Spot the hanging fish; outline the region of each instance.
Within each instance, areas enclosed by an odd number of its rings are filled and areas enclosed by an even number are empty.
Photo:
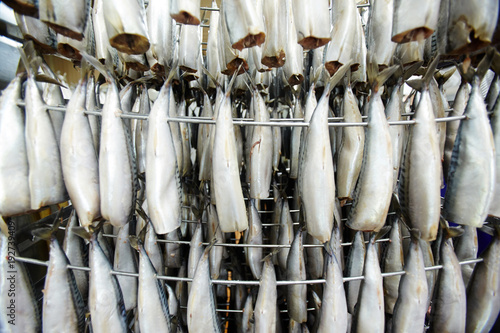
[[[73,209],[68,219],[63,245],[62,247],[69,261],[73,266],[86,267],[88,263],[88,249],[83,239],[78,236],[75,231],[79,226],[78,217]],[[84,300],[87,301],[88,295],[88,273],[81,270],[73,270],[73,275],[74,275],[76,284]]]
[[[261,16],[257,15],[257,10],[252,2],[250,2],[243,0],[223,0],[224,12],[224,18],[226,22],[232,48],[239,50],[257,45],[261,45],[265,40],[266,36],[265,33],[264,24]]]
[[[137,258],[131,246],[129,239],[130,221],[123,226],[118,228],[118,232],[116,236],[116,241],[113,264],[113,270],[118,271],[132,273],[138,273],[137,262]],[[137,307],[138,298],[137,297],[137,290],[138,290],[136,277],[118,275],[117,278],[122,293],[125,309],[127,311],[131,310]]]
[[[294,86],[300,84],[304,80],[303,65],[303,50],[302,45],[298,44],[294,18],[292,0],[286,0],[286,37],[287,35],[285,51],[286,59],[283,69],[284,76],[289,85]]]
[[[413,1],[409,0],[394,0],[394,7],[392,31],[392,41],[398,43],[405,43],[411,41],[427,39],[434,31],[437,27],[440,3],[440,1],[427,0],[422,2],[419,7],[415,9]]]
[[[17,75],[2,92],[0,99],[0,141],[4,143],[0,148],[0,216],[10,216],[24,213],[30,210],[31,206],[29,183],[29,170],[24,123],[24,118],[23,113],[17,102],[21,97],[22,75]]]
[[[391,40],[392,34],[392,25],[394,6],[394,0],[383,1],[380,0],[374,1],[370,9],[367,27],[367,42],[368,48],[380,70],[389,67],[392,63],[397,44]]]
[[[263,254],[262,256],[263,248],[257,246],[263,244],[262,223],[259,216],[256,206],[255,199],[251,199],[249,202],[248,212],[249,228],[246,230],[245,235],[244,244],[255,245],[255,247],[252,246],[245,249],[245,255],[248,267],[249,266],[253,276],[256,279],[260,279],[262,271],[262,262]]]
[[[48,25],[36,18],[29,16],[25,16],[18,13],[20,12],[16,12],[15,15],[16,22],[22,35],[25,40],[32,40],[34,43],[36,48],[44,54],[52,54],[57,52],[57,47],[56,34]]]
[[[302,0],[293,0],[292,4],[293,10],[296,34],[297,34],[297,42],[305,49],[315,49],[328,43],[331,39],[329,35],[330,20],[329,9],[329,2],[326,0],[315,1],[313,7],[308,1]]]
[[[280,67],[284,65],[285,61],[285,51],[286,35],[280,32],[280,29],[286,26],[286,0],[263,0],[263,5],[262,9],[266,31],[266,39],[262,47],[262,64],[268,67]]]
[[[169,0],[150,0],[146,11],[147,25],[150,45],[150,49],[154,58],[158,61],[159,65],[169,67],[172,65],[173,49],[173,42],[172,20],[167,18],[170,16],[171,2],[176,2]],[[186,3],[190,1],[182,1]]]
[[[383,258],[382,268],[384,273],[399,272],[403,270],[404,266],[404,257],[402,233],[401,229],[403,226],[399,218],[395,218],[392,223],[389,238],[390,240],[386,248]],[[398,293],[401,277],[401,275],[397,275],[393,276],[386,276],[383,281],[384,291],[385,312],[389,314],[393,314],[394,309],[399,293]]]
[[[171,0],[170,15],[178,23],[186,25],[199,25],[201,21],[200,20],[200,0]]]
[[[270,256],[267,256],[264,261],[257,300],[254,309],[254,329],[256,333],[271,332],[275,332],[277,323],[276,319],[277,315],[277,293],[275,269]]]
[[[357,277],[363,275],[366,251],[364,239],[363,232],[357,231],[354,236],[349,253],[347,258],[346,273],[345,272],[346,277]],[[346,282],[346,286],[347,300],[348,310],[350,314],[355,314],[355,307],[358,301],[359,296],[359,292],[362,281],[360,280],[354,280]]]
[[[59,34],[78,40],[82,40],[84,35],[91,3],[91,0],[80,0],[72,2],[71,6],[67,6],[64,2],[45,0],[39,0],[38,7],[39,5],[39,17],[41,21],[45,22]]]
[[[288,254],[286,265],[286,279],[292,281],[306,281],[306,266],[305,266],[303,241],[304,239],[303,231],[300,227],[296,232]],[[307,321],[307,284],[295,284],[287,286],[287,307],[290,318],[298,323],[303,323]]]

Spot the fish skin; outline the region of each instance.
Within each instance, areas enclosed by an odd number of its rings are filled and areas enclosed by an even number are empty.
[[[208,235],[208,239],[210,242],[216,240],[217,243],[224,243],[225,241],[224,236],[220,228],[217,214],[216,209],[214,205],[209,204],[207,207],[207,211],[208,219],[207,223]],[[213,246],[210,251],[210,256],[209,254],[211,277],[213,279],[218,279],[221,269],[221,265],[226,251],[223,246]]]
[[[145,8],[143,0],[103,0],[103,10],[105,21],[106,29],[108,36],[110,45],[119,51],[129,54],[144,54],[150,47],[145,19]]]
[[[190,138],[191,136],[190,131],[190,127],[187,123],[179,122],[179,126],[181,138],[182,146],[182,154],[183,158],[182,165],[182,169],[179,169],[181,177],[188,175],[191,169],[191,151]],[[188,117],[187,111],[188,112],[185,99],[182,99],[179,105],[177,113],[178,117]]]
[[[84,112],[87,92],[86,85],[86,79],[82,79],[73,94],[66,108],[66,114],[61,133],[61,142],[60,147],[62,168],[65,185],[82,226],[87,227],[100,215],[99,166],[93,140],[91,128],[87,117]]]
[[[178,23],[186,25],[199,25],[201,21],[200,20],[200,8],[201,4],[200,0],[171,0],[170,15]]]
[[[9,296],[10,281],[6,278],[11,274],[7,273],[12,270],[13,265],[17,272],[15,278],[16,287],[15,294],[15,304],[16,308],[15,317],[15,329],[11,331],[12,325],[8,322],[13,319],[7,316],[7,311],[2,311],[0,315],[0,327],[6,332],[18,332],[33,333],[41,331],[40,315],[33,291],[33,285],[30,280],[27,271],[22,262],[14,262],[12,257],[13,251],[15,256],[19,255],[17,249],[13,250],[7,235],[0,231],[0,274],[5,278],[0,279],[0,304],[5,310],[11,303],[12,297]]]
[[[263,266],[258,295],[254,310],[254,333],[275,332],[277,324],[276,318],[277,314],[277,291],[275,270],[271,258],[266,257]]]
[[[358,301],[353,319],[352,328],[351,332],[384,332],[385,323],[384,308],[383,283],[379,263],[376,244],[375,243],[375,236],[372,236],[367,247],[363,272],[364,278],[361,283]]]
[[[368,112],[368,125],[365,134],[365,143],[362,166],[354,194],[354,200],[348,218],[346,225],[350,228],[355,230],[370,231],[376,231],[380,230],[385,222],[391,200],[393,181],[393,165],[392,146],[389,128],[384,112],[384,106],[380,97],[380,92],[373,92],[367,106]]]
[[[500,217],[500,208],[498,204],[500,201],[500,102],[498,102],[500,98],[500,94],[493,110],[493,114],[490,120],[492,130],[495,149],[495,180],[494,191],[492,195],[492,200],[488,212],[488,214],[496,217]]]
[[[330,23],[329,5],[327,0],[318,0],[311,6],[312,3],[304,0],[293,0],[292,4],[294,17],[295,27],[297,38],[297,43],[301,45],[304,49],[315,49],[327,44],[331,40],[329,32]]]
[[[346,268],[346,277],[352,277],[359,276],[363,275],[366,251],[364,239],[363,232],[357,231],[354,236],[349,254],[348,256]],[[346,286],[347,300],[348,310],[350,314],[355,314],[355,307],[359,297],[359,293],[362,281],[360,280],[346,282]]]
[[[255,126],[252,130],[251,144],[249,157],[250,169],[250,197],[257,199],[266,199],[269,195],[269,189],[271,184],[273,157],[273,146],[274,140],[273,131],[270,126]],[[263,98],[255,87],[252,92],[254,111],[254,120],[260,122],[270,122],[270,116]]]
[[[181,28],[179,40],[179,57],[178,62],[180,69],[181,69],[189,73],[197,73],[197,64],[199,56],[201,51],[199,46],[201,41],[200,40],[200,27],[195,25],[182,24]]]
[[[487,108],[488,111],[493,111],[495,107],[497,104],[497,100],[500,93],[500,77],[496,73],[491,83],[485,100],[486,100]]]
[[[430,242],[420,239],[419,238],[420,247],[422,251],[424,258],[425,267],[434,266],[436,262],[431,247]],[[426,272],[428,291],[428,297],[427,304],[430,305],[432,298],[434,294],[434,290],[438,276],[438,272],[435,270],[427,270]]]
[[[420,61],[424,61],[424,53],[426,40],[416,41],[411,41],[407,43],[399,44],[396,49],[395,56],[399,59],[402,65],[410,65]]]
[[[335,331],[342,332],[346,332],[348,324],[348,312],[345,291],[342,278],[342,271],[335,255],[326,254],[325,264],[326,263],[324,276],[326,281],[324,287],[319,319],[320,320],[317,332],[319,333]]]
[[[436,240],[441,210],[441,181],[442,169],[439,141],[430,94],[428,90],[424,88],[415,113],[415,124],[411,128],[410,133],[402,166],[399,191],[399,196],[403,212],[408,216],[410,227],[419,230],[421,239],[428,241]]]
[[[84,332],[85,324],[85,304],[76,283],[72,270],[67,268],[70,263],[55,236],[50,241],[49,262],[43,293],[42,328],[44,332]]]
[[[212,184],[215,195],[216,202],[219,206],[217,211],[222,232],[227,232],[242,231],[248,228],[248,223],[239,174],[239,164],[237,159],[236,146],[236,142],[231,112],[231,101],[227,95],[221,103],[216,122],[214,140],[212,163]],[[220,209],[222,204],[224,208]]]
[[[40,20],[46,23],[58,33],[77,40],[82,40],[84,36],[87,23],[88,15],[91,5],[90,0],[82,0],[74,1],[71,6],[67,6],[67,4],[63,2],[47,0],[38,0],[39,14]]]
[[[137,170],[139,175],[145,174],[146,170],[147,143],[148,124],[148,120],[141,119],[137,119],[135,126],[135,149],[137,165]],[[139,103],[139,115],[149,115],[151,107],[148,95],[147,89],[143,88],[140,96],[138,100],[135,104]]]
[[[181,262],[181,248],[180,244],[172,243],[165,243],[165,258],[164,263],[167,268],[180,268],[182,263]],[[180,239],[179,233],[179,229],[178,229],[166,234],[166,239],[169,240],[179,241]]]
[[[461,121],[458,131],[453,150],[443,208],[444,219],[460,224],[470,225],[476,227],[481,227],[487,215],[494,189],[495,181],[495,150],[492,132],[487,115],[486,107],[479,89],[479,81],[476,76],[472,85],[472,89],[465,112],[467,118]],[[468,203],[471,197],[475,198],[475,204],[471,207]]]
[[[279,169],[279,165],[281,160],[282,150],[281,152],[282,142],[282,132],[280,127],[278,126],[273,126],[271,127],[272,131],[272,143],[273,141],[272,150],[272,166],[273,174],[275,174]],[[278,110],[274,109],[272,111],[272,118],[274,119],[278,119]]]
[[[254,313],[254,311],[252,299],[252,295],[250,294],[249,294],[246,299],[245,304],[243,310],[243,315],[242,320],[241,327],[239,331],[241,333],[253,333],[254,331],[254,321],[252,320]]]
[[[41,50],[44,54],[52,54],[57,53],[57,38],[56,34],[48,25],[36,18],[29,16],[24,16],[17,12],[14,12],[16,22],[22,34],[24,39],[33,41],[37,48]]]
[[[434,31],[437,27],[440,3],[440,1],[436,1],[428,0],[424,1],[423,0],[417,11],[414,7],[414,3],[410,0],[394,0],[394,7],[392,31],[391,41],[398,43],[404,43],[416,40],[428,38]],[[412,13],[412,15],[408,15],[408,13]]]
[[[220,51],[222,41],[219,40],[220,17],[220,13],[217,9],[210,12],[210,25],[207,38],[206,63],[206,67],[209,73],[211,73],[214,78],[218,78],[222,70],[221,66]],[[209,79],[208,83],[208,87],[214,89],[216,88],[216,83]],[[212,0],[212,8],[218,9],[217,2],[214,0]]]
[[[195,274],[197,266],[201,257],[203,256],[203,252],[205,248],[203,244],[202,245],[203,239],[203,232],[202,227],[200,223],[198,223],[194,232],[192,236],[190,244],[190,248],[188,257],[187,272],[187,278],[193,278]],[[188,283],[188,293],[190,293],[191,287],[191,283]]]
[[[144,247],[139,244],[139,276],[138,281],[137,307],[140,330],[144,332],[160,331],[161,332],[172,332],[170,313],[167,301],[167,297],[163,288],[163,284],[157,278],[158,273],[155,269]]]
[[[418,240],[412,240],[409,250],[405,258],[405,273],[401,278],[399,286],[399,295],[395,305],[392,320],[392,332],[422,332],[428,307],[427,301],[428,297],[428,290],[425,269],[424,258]]]
[[[107,94],[105,103],[102,112],[101,137],[99,159],[99,173],[101,205],[101,214],[104,219],[110,221],[113,226],[123,226],[129,219],[129,217],[133,210],[134,196],[134,174],[132,168],[132,157],[129,153],[126,131],[126,126],[120,116],[123,112],[121,106],[117,87],[115,82],[111,82]]]
[[[332,153],[329,144],[328,115],[328,107],[329,93],[327,88],[325,92],[318,103],[312,116],[307,131],[304,148],[304,159],[302,171],[298,176],[303,178],[302,183],[302,193],[301,197],[306,218],[307,232],[319,240],[324,243],[330,239],[333,222],[333,214],[335,202],[335,180]]]
[[[11,82],[2,92],[0,99],[0,142],[4,143],[0,148],[0,216],[6,216],[15,215],[29,211],[31,207],[29,183],[29,169],[26,144],[24,117],[22,110],[17,104],[17,100],[21,99],[21,76],[17,75]]]
[[[468,286],[467,293],[467,308],[466,333],[477,332],[489,332],[494,324],[500,311],[500,281],[499,277],[500,257],[500,239],[497,232],[489,246],[481,255],[483,262],[477,263]]]
[[[443,239],[441,246],[441,264],[443,268],[439,270],[438,281],[436,287],[435,294],[431,311],[430,332],[465,332],[466,318],[466,290],[462,276],[461,266],[453,248],[453,244],[451,239]]]
[[[62,247],[70,263],[74,266],[86,267],[88,263],[88,248],[83,239],[76,235],[73,229],[79,227],[78,219],[74,210],[71,213],[66,226],[66,230]],[[80,270],[73,270],[73,274],[75,278],[77,286],[84,300],[86,301],[88,296],[88,273]]]
[[[295,21],[293,13],[293,9],[292,0],[286,0],[286,19],[287,17],[286,25],[287,37],[285,50],[286,60],[283,68],[283,72],[289,85],[294,86],[300,84],[304,80],[303,65],[303,50],[302,45],[298,44],[296,28],[295,27]]]
[[[286,6],[286,0],[262,0],[262,11],[265,27],[266,36],[265,41],[262,47],[261,63],[269,68],[274,67],[278,68],[283,66],[285,62],[285,50],[286,34],[280,33],[280,28],[286,26]]]
[[[449,173],[454,143],[456,139],[457,134],[460,123],[460,121],[453,121],[447,123],[446,128],[446,135],[444,151],[443,164],[443,173],[446,178]],[[454,101],[452,111],[447,115],[450,117],[463,115],[466,108],[467,102],[469,98],[470,90],[468,83],[462,82],[456,94]]]
[[[338,198],[351,198],[360,172],[362,162],[365,136],[364,128],[357,126],[352,127],[346,127],[342,129],[342,141],[338,155],[337,160],[336,176],[337,194]],[[357,100],[349,84],[345,90],[343,104],[343,114],[345,122],[362,122],[361,115],[357,104]]]
[[[291,136],[290,145],[290,173],[289,177],[292,179],[297,179],[298,174],[299,162],[300,142],[302,134],[302,127],[293,127]],[[304,116],[303,109],[300,101],[297,98],[293,107],[293,118],[303,118]]]
[[[399,176],[400,168],[403,152],[404,142],[405,140],[406,126],[390,126],[389,130],[390,134],[393,151],[393,189],[397,189],[397,183]],[[402,114],[404,109],[403,102],[402,80],[394,87],[385,109],[385,113],[388,121],[398,121],[402,120]]]
[[[222,332],[218,321],[218,317],[216,313],[216,302],[210,278],[209,255],[209,248],[207,247],[200,256],[194,276],[189,294],[187,306],[187,324],[189,332]]]
[[[435,78],[432,78],[429,85],[429,90],[431,98],[435,118],[442,118],[446,117],[445,110],[448,106],[445,106],[445,99],[442,92],[439,88],[439,86]],[[446,129],[447,123],[445,122],[436,123],[439,140],[439,147],[441,154],[441,158],[443,158],[446,138]]]
[[[306,270],[310,279],[320,279],[323,275],[324,268],[324,264],[323,247],[306,247],[305,249],[307,258],[306,263],[307,263]],[[321,245],[322,243],[311,235],[307,234],[306,239],[306,244]]]
[[[166,83],[162,88],[158,97],[152,107],[148,120],[148,131],[146,157],[146,177],[150,180],[146,189],[146,196],[148,200],[148,207],[151,220],[157,234],[166,234],[176,229],[180,226],[181,218],[181,199],[179,171],[175,156],[175,146],[173,140],[173,133],[167,120],[172,107],[173,91],[170,83]]]
[[[116,276],[111,274],[112,266],[103,251],[94,234],[91,239],[90,246],[89,267],[91,271],[89,282],[89,296],[88,305],[92,321],[92,330],[97,333],[104,332],[108,333],[117,332],[127,332],[125,307],[123,301],[122,293]]]
[[[95,47],[95,54],[97,59],[101,61],[105,60],[108,53],[108,49],[111,53],[115,49],[111,47],[106,29],[106,25],[104,15],[104,2],[107,0],[95,0],[92,9],[92,20],[94,33]]]
[[[303,242],[304,235],[302,229],[299,228],[296,232],[288,254],[286,265],[286,279],[292,281],[306,281],[306,271]],[[298,323],[303,323],[307,321],[307,284],[296,284],[287,286],[287,307],[290,318]]]
[[[29,74],[26,88],[25,99],[26,105],[25,110],[26,114],[25,133],[29,167],[29,180],[31,199],[31,209],[37,209],[44,206],[59,203],[66,199],[66,191],[62,173],[60,153],[57,141],[50,118],[32,74]]]
[[[213,146],[210,145],[213,132],[214,125],[210,124],[200,124],[198,128],[197,145],[197,157],[199,168],[199,175],[198,177],[199,181],[206,181],[210,180],[211,176],[212,156]],[[211,102],[207,93],[203,93],[204,97],[202,111],[200,116],[205,117],[214,118],[214,114]]]
[[[263,239],[262,224],[256,206],[255,200],[253,199],[249,201],[248,213],[249,227],[245,232],[244,243],[254,245],[263,245]],[[260,279],[262,271],[262,267],[263,249],[260,247],[247,247],[245,250],[245,255],[248,267],[249,266],[253,276],[256,279]]]
[[[457,258],[460,262],[467,260],[476,259],[478,251],[478,241],[477,228],[470,226],[463,226],[464,232],[456,241],[454,245],[455,253]],[[461,265],[461,271],[464,284],[466,288],[467,288],[475,266],[475,264],[469,264],[465,265]]]
[[[42,98],[45,103],[50,106],[61,106],[65,105],[65,100],[64,100],[60,86],[55,84],[45,83],[43,86]],[[53,127],[59,147],[61,144],[61,133],[64,120],[65,116],[65,112],[56,111],[52,110],[48,110]]]
[[[85,108],[86,110],[91,111],[99,108],[96,93],[95,78],[93,73],[91,73],[88,78]],[[99,152],[100,138],[101,118],[95,115],[87,115],[92,134],[92,138],[96,154]]]
[[[279,231],[278,242],[279,245],[291,245],[293,241],[294,237],[293,221],[290,212],[289,204],[288,199],[284,198],[283,201],[283,205],[281,211]],[[277,256],[279,267],[284,270],[286,270],[288,254],[291,248],[285,247],[278,252]]]

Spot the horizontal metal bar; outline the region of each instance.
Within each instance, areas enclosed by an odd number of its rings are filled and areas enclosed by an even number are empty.
[[[233,121],[233,125],[244,126],[262,126],[285,127],[308,127],[309,123],[303,121],[303,118],[286,118],[274,119],[268,122],[257,122],[252,119],[234,118]],[[217,122],[212,119],[204,117],[170,117],[166,119],[170,122],[178,122],[198,124],[214,124]],[[328,122],[329,127],[354,127],[359,126],[364,127],[368,126],[368,122],[341,122],[342,117],[332,117],[328,119],[336,122]],[[123,113],[119,116],[126,119],[148,120],[148,115],[129,112],[130,113]],[[467,117],[463,115],[461,116],[453,116],[441,118],[436,118],[436,122],[447,122],[461,120]],[[415,120],[403,120],[399,121],[389,121],[388,125],[410,125],[415,124]],[[67,109],[63,106],[45,106],[48,110],[61,111],[63,112]],[[101,112],[98,110],[87,111],[84,112],[89,115],[94,115],[101,116]],[[18,101],[18,106],[25,106],[24,101]]]

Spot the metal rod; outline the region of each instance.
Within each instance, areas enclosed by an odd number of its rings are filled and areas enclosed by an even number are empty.
[[[285,127],[308,127],[309,123],[303,121],[303,118],[290,118],[272,119],[272,121],[266,122],[257,122],[252,119],[238,118],[233,118],[233,125],[244,126],[262,126]],[[198,124],[216,124],[215,120],[205,117],[170,117],[166,119],[170,122],[178,122]],[[368,126],[368,122],[363,122],[359,123],[355,122],[341,122],[344,117],[330,117],[329,120],[335,122],[329,122],[329,127],[354,127],[359,126],[364,127]],[[148,120],[148,115],[129,112],[127,113],[123,113],[119,116],[126,119]],[[447,122],[461,120],[467,117],[463,115],[461,116],[453,116],[441,118],[436,118],[436,122]],[[399,121],[389,121],[388,124],[392,126],[395,125],[410,125],[415,124],[415,120],[403,120]],[[66,107],[62,106],[45,106],[49,110],[59,111],[63,112],[66,111]],[[87,110],[84,114],[101,116],[102,114],[100,110]],[[18,106],[25,106],[24,101],[18,101]],[[366,115],[361,118],[366,119]]]

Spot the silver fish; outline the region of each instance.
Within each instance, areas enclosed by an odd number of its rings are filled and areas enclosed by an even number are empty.
[[[249,227],[245,232],[244,243],[252,245],[263,245],[263,239],[262,224],[256,206],[255,200],[253,199],[249,201],[248,213]],[[253,276],[256,279],[260,279],[262,271],[262,267],[263,249],[260,247],[247,247],[245,250],[245,255],[248,267],[249,266]]]
[[[257,10],[252,2],[241,0],[224,0],[224,16],[228,30],[232,48],[239,50],[257,45],[261,45],[264,41],[266,36],[262,16],[257,15]]]
[[[113,268],[116,271],[120,271],[132,273],[138,273],[137,262],[137,258],[128,240],[130,223],[128,223],[118,229],[116,240],[116,244],[114,253]],[[122,291],[123,300],[126,312],[137,307],[137,278],[118,274],[117,279]]]
[[[366,251],[364,239],[363,232],[357,231],[354,236],[348,257],[347,261],[346,272],[346,277],[354,277],[363,275]],[[355,310],[356,303],[358,302],[360,288],[362,281],[360,280],[346,282],[347,302],[349,314],[354,314]]]
[[[311,235],[307,234],[306,239],[306,244],[317,245],[314,247],[306,247],[305,249],[307,258],[306,263],[307,263],[306,270],[311,279],[320,279],[323,275],[324,267],[324,263],[323,248],[318,246],[323,244]]]
[[[488,214],[496,217],[500,217],[500,208],[498,204],[500,201],[500,103],[498,97],[496,104],[493,110],[493,114],[490,121],[492,129],[493,136],[495,149],[495,180],[494,191],[492,195],[492,200],[488,212]]]
[[[243,310],[243,314],[242,318],[241,325],[239,332],[244,333],[250,333],[254,332],[254,321],[252,320],[254,313],[254,311],[252,299],[252,295],[248,295],[246,299],[245,304]]]
[[[364,278],[361,283],[357,307],[354,315],[351,332],[384,332],[385,321],[384,312],[384,307],[383,284],[375,241],[375,235],[373,235],[370,240],[367,248],[363,272]]]
[[[262,275],[261,275],[259,291],[254,311],[254,320],[255,318],[254,329],[255,333],[268,332],[275,332],[277,323],[276,324],[277,308],[276,302],[277,300],[277,291],[275,270],[270,257],[266,257],[263,266]]]
[[[170,67],[172,64],[173,39],[172,20],[167,18],[170,16],[171,2],[173,1],[154,0],[150,0],[146,10],[147,24],[150,45],[150,49],[154,58],[157,60],[159,65]]]
[[[180,69],[181,69],[190,73],[197,73],[197,64],[199,55],[201,51],[199,46],[200,44],[200,28],[199,26],[184,24],[181,28],[179,40],[179,57],[178,62]]]
[[[186,25],[200,25],[200,0],[171,0],[171,4],[170,13],[171,17],[179,23]]]
[[[281,33],[280,29],[286,26],[286,0],[262,0],[263,4],[262,9],[266,32],[266,36],[265,41],[262,47],[262,53],[261,60],[262,64],[268,67],[280,67],[284,65],[285,61],[285,52],[286,34]]]
[[[91,3],[90,0],[84,0],[74,1],[71,6],[68,6],[62,2],[46,0],[39,0],[39,17],[41,21],[45,22],[58,33],[77,40],[82,40],[84,35]]]
[[[22,110],[17,106],[17,102],[21,97],[21,75],[17,75],[11,82],[2,92],[0,99],[0,141],[5,143],[0,148],[0,215],[5,216],[20,214],[29,211],[31,207],[29,183],[29,171],[24,124],[24,118]]]
[[[207,205],[208,224],[207,222],[208,230],[208,240],[212,241],[216,240],[217,243],[224,243],[224,236],[220,228],[217,214],[215,206],[211,205]],[[210,251],[210,264],[211,278],[216,280],[219,276],[222,262],[225,250],[223,246],[213,246]]]
[[[64,180],[68,193],[78,216],[82,226],[87,227],[91,224],[93,220],[100,216],[100,206],[99,173],[98,162],[93,140],[92,133],[88,119],[84,112],[87,92],[87,79],[82,79],[73,93],[66,109],[66,114],[61,133],[61,161]]]
[[[462,121],[459,127],[453,150],[450,169],[448,176],[443,211],[444,218],[455,223],[481,227],[487,215],[495,185],[495,150],[492,132],[487,115],[486,107],[479,90],[479,77],[473,80],[472,89],[465,112],[467,118]],[[472,207],[468,203],[473,196],[475,203]]]
[[[194,232],[192,236],[190,244],[190,248],[188,257],[187,276],[189,278],[193,278],[195,274],[198,263],[203,254],[205,248],[202,242],[203,240],[203,231],[202,227],[200,223],[198,223]],[[188,292],[189,294],[192,286],[188,283]]]
[[[173,231],[180,226],[181,200],[179,172],[178,166],[176,163],[176,153],[173,141],[173,134],[170,126],[167,121],[172,104],[173,96],[172,88],[170,83],[166,82],[154,104],[148,119],[148,132],[146,158],[146,176],[149,181],[146,190],[146,196],[148,200],[148,205],[150,217],[155,229],[156,233],[163,234]]]
[[[19,14],[21,13],[16,12],[15,15],[16,22],[22,35],[25,40],[32,40],[34,43],[37,49],[41,50],[43,54],[52,54],[57,52],[57,46],[56,33],[43,22],[36,18],[30,16],[26,16]]]
[[[464,233],[459,237],[457,239],[454,246],[457,259],[460,261],[475,259],[477,258],[478,248],[478,240],[477,229],[474,227],[465,225],[464,228]],[[469,282],[475,266],[475,264],[468,264],[466,265],[461,265],[461,271],[464,284],[467,289],[467,287]]]
[[[302,134],[302,127],[293,127],[290,142],[290,173],[289,177],[292,179],[297,179],[298,173],[299,164],[299,160],[300,142]],[[293,118],[303,118],[304,116],[303,109],[301,103],[297,97],[292,108],[293,112]]]
[[[210,124],[200,124],[198,128],[197,153],[197,157],[199,168],[199,175],[198,179],[201,181],[205,181],[210,180],[211,176],[212,155],[211,136],[213,133],[212,129],[214,126]],[[212,118],[214,117],[212,105],[208,95],[204,93],[203,105],[201,115],[199,116],[204,117]]]
[[[77,216],[74,210],[71,213],[66,226],[66,230],[63,245],[63,249],[70,263],[75,266],[85,267],[87,264],[87,247],[85,244],[83,239],[76,235],[74,231],[79,225]],[[86,300],[88,296],[88,273],[80,270],[73,270],[76,283],[82,297]]]
[[[348,324],[348,313],[346,297],[344,287],[343,289],[342,271],[335,255],[327,254],[325,272],[325,283],[323,292],[323,296],[321,304],[318,330],[317,331],[318,333],[335,331],[342,332],[346,332]]]
[[[60,86],[53,84],[45,83],[43,86],[43,90],[42,97],[45,103],[50,106],[63,106],[65,103]],[[48,110],[54,130],[58,144],[61,145],[61,133],[64,120],[65,116],[64,112]],[[56,77],[51,72],[48,76]]]
[[[89,111],[97,109],[98,107],[94,74],[92,73],[88,77],[87,88],[85,109]],[[97,154],[100,148],[99,149],[100,141],[100,130],[101,124],[100,126],[101,118],[95,115],[87,115],[91,130],[92,134],[92,138],[94,145],[94,147]]]
[[[385,252],[383,260],[383,273],[394,272],[398,272],[403,270],[404,260],[401,225],[400,219],[395,218],[392,223],[389,239],[390,239]],[[395,276],[388,276],[383,279],[384,290],[385,312],[391,314],[393,313],[394,307],[398,298],[398,292],[401,278],[400,274]]]
[[[409,250],[405,258],[405,274],[401,278],[398,298],[395,305],[392,320],[392,332],[422,332],[428,307],[427,301],[428,297],[428,289],[425,269],[424,258],[418,240],[415,239],[411,242]]]
[[[3,278],[0,281],[0,304],[4,310],[0,313],[0,328],[6,332],[23,332],[30,333],[39,332],[41,328],[40,316],[38,310],[33,291],[33,287],[23,263],[14,260],[13,256],[19,255],[18,251],[12,245],[12,241],[8,239],[14,236],[4,234],[4,232],[0,232],[0,273]],[[12,275],[12,270],[17,270],[14,274],[14,279],[11,279]],[[12,300],[16,301],[12,311]],[[13,295],[11,290],[15,287],[15,295]]]
[[[207,247],[203,252],[199,259],[192,283],[187,305],[187,324],[189,332],[221,332],[221,330],[216,312],[216,304],[212,285],[210,279],[209,254],[210,247]]]
[[[405,126],[398,125],[400,126],[390,126],[389,130],[390,132],[393,151],[393,189],[397,189],[397,180],[398,182],[400,168],[403,151],[406,130]],[[388,121],[398,121],[402,120],[403,106],[403,94],[402,81],[401,81],[394,87],[385,109],[385,113]]]
[[[418,8],[414,8],[414,3],[410,0],[394,0],[394,7],[392,31],[392,41],[398,43],[405,43],[410,41],[421,40],[429,37],[437,27],[440,2],[438,1],[427,0],[422,2]],[[413,13],[410,15],[407,13]]]
[[[392,25],[394,6],[394,0],[383,1],[379,0],[374,2],[370,10],[367,26],[367,42],[369,50],[380,70],[391,65],[397,44],[391,41],[392,33]]]
[[[137,164],[138,174],[145,174],[146,170],[147,146],[148,120],[137,119],[135,130],[135,148]],[[143,88],[140,97],[137,101],[139,108],[139,114],[144,115],[149,115],[150,111],[150,103],[148,95],[147,89]]]
[[[303,237],[304,235],[302,229],[298,229],[295,235],[288,254],[286,269],[286,279],[292,281],[302,281],[306,280],[306,269],[304,257]],[[296,284],[287,286],[287,307],[290,318],[298,323],[302,323],[307,321],[307,284]]]
[[[54,235],[50,240],[49,263],[43,291],[44,295],[43,301],[42,322],[44,332],[83,332],[85,324],[85,305],[79,290],[78,290],[73,272],[67,267],[70,263]]]
[[[279,232],[278,241],[278,245],[288,245],[292,244],[294,237],[293,221],[290,212],[289,204],[288,199],[284,198],[282,207],[281,211]],[[288,254],[289,254],[290,248],[284,246],[277,254],[279,266],[284,270],[286,270]]]
[[[299,84],[304,80],[303,65],[303,47],[298,43],[297,36],[297,32],[295,26],[295,20],[293,10],[292,0],[286,0],[286,31],[287,37],[285,50],[286,60],[282,70],[289,85],[293,86]]]

